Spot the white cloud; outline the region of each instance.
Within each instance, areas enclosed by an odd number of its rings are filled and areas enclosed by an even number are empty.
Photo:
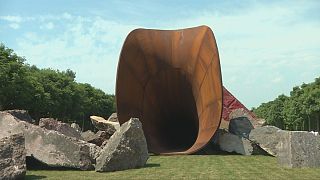
[[[274,77],[276,78],[272,79],[272,82],[275,83],[279,83],[283,80],[282,79],[281,77]]]
[[[18,29],[20,28],[20,24],[22,21],[22,17],[18,16],[13,16],[7,15],[9,16],[0,16],[0,20],[7,21],[9,23],[8,26],[13,29]]]
[[[22,17],[18,16],[12,16],[8,15],[10,16],[0,16],[0,19],[10,22],[19,23],[22,21]]]
[[[55,27],[54,23],[50,22],[46,23],[40,26],[40,29],[46,29],[50,30],[54,28]]]
[[[19,29],[20,27],[21,26],[17,23],[10,23],[9,26],[10,27],[13,29]]]
[[[68,20],[72,19],[72,15],[68,13],[65,12],[65,14],[64,12],[62,16],[64,19],[68,19]]]
[[[77,80],[80,82],[87,82],[109,93],[114,93],[116,71],[120,50],[123,42],[127,34],[137,26],[133,25],[126,25],[104,19],[100,17],[87,18],[71,15],[67,17],[71,17],[63,28],[62,33],[51,36],[47,36],[46,34],[32,33],[26,33],[23,38],[18,39],[18,44],[19,48],[16,52],[25,56],[28,63],[37,65],[39,67],[43,68],[48,67],[62,70],[69,69],[76,71]],[[46,23],[46,28],[51,27],[52,26]]]
[[[49,22],[46,21],[50,21],[67,20],[71,20],[76,17],[66,12],[65,13],[57,15],[48,14],[44,15],[34,16],[26,16],[14,15],[0,16],[0,20],[6,21],[10,23],[19,23],[31,21],[33,21],[48,22],[47,23],[48,24],[53,22]]]

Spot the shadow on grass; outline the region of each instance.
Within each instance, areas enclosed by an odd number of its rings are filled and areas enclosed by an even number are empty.
[[[25,178],[25,180],[35,180],[47,178],[46,176],[32,175],[26,175]]]
[[[142,168],[149,168],[156,167],[160,167],[160,164],[156,163],[148,163]]]
[[[32,157],[28,157],[26,158],[27,170],[53,170],[70,171],[82,171],[76,168],[58,167],[52,167],[47,165],[36,159]],[[140,168],[151,168],[160,167],[160,164],[158,163],[148,163],[143,167]],[[40,179],[47,178],[44,176],[28,175],[27,174],[26,179]]]
[[[27,170],[61,170],[65,171],[70,170],[79,170],[75,168],[59,167],[55,167],[49,166],[36,159],[32,157],[27,156],[26,159]]]

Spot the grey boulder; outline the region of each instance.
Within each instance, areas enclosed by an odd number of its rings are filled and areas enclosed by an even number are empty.
[[[87,143],[87,142],[66,136],[58,132],[52,130],[48,130],[19,120],[7,113],[0,112],[0,138],[6,136],[13,134],[19,133],[23,133],[25,137],[25,143],[27,154],[27,156],[31,156],[36,159],[45,164],[52,167],[64,167],[75,168],[83,170],[89,170],[93,169],[94,158],[96,157],[96,152],[94,148],[98,149],[99,147],[93,144]]]
[[[35,120],[31,118],[31,117],[28,112],[29,111],[23,110],[19,110],[16,109],[12,110],[7,110],[3,112],[6,112],[14,116],[20,120],[23,121],[28,122],[34,124],[35,122]]]
[[[83,140],[87,142],[95,138],[96,137],[94,132],[90,131],[92,130],[88,130],[86,131],[81,133],[81,138],[82,136]]]
[[[79,132],[75,129],[70,126],[69,124],[65,123],[62,122],[52,118],[41,118],[39,122],[39,126],[41,127],[49,130],[53,130],[61,133],[67,136],[72,137],[79,139],[82,139],[80,132]]]
[[[146,140],[142,129],[142,125],[140,121],[136,118],[131,118],[130,120],[123,124],[119,130],[115,132],[109,140],[107,144],[101,151],[100,155],[96,161],[96,166],[95,171],[100,172],[115,171],[129,169],[143,167],[146,163],[149,157],[148,152]]]
[[[229,132],[235,135],[241,136],[247,138],[248,138],[249,135],[251,130],[254,129],[254,128],[250,121],[247,117],[236,117],[238,118],[231,119],[229,125]]]
[[[15,134],[10,136],[0,139],[0,180],[5,179],[24,179],[24,177],[26,173],[26,157],[25,144],[25,140],[22,134]]]
[[[261,126],[263,127],[259,127],[252,130],[251,131],[248,138],[260,147],[269,154],[273,156],[277,156],[278,152],[277,146],[279,141],[280,135],[280,133],[282,130],[274,126]]]
[[[217,138],[217,142],[221,150],[225,151],[230,153],[233,152],[244,155],[252,155],[254,150],[252,145],[250,141],[249,140],[239,136],[232,134],[228,132],[219,131],[220,134],[219,134]]]
[[[292,168],[297,167],[301,168],[302,167],[310,167],[314,168],[316,167],[320,167],[320,136],[309,132],[303,131],[282,131],[278,134],[280,134],[280,140],[277,146],[278,150],[277,158],[279,164],[283,166]]]

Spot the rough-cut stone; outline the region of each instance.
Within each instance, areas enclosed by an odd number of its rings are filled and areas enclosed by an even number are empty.
[[[111,136],[105,131],[98,131],[96,134],[97,136],[105,140],[108,139],[110,139]]]
[[[250,131],[254,128],[253,126],[247,117],[240,117],[232,119],[231,118],[229,125],[229,132],[235,135],[238,135],[243,137],[248,138]]]
[[[97,129],[102,131],[106,131],[108,134],[113,135],[114,132],[120,128],[120,126],[119,122],[116,122],[108,121],[101,117],[97,116],[90,116],[90,118],[93,124]]]
[[[7,113],[0,112],[0,138],[6,136],[13,134],[19,133],[23,133],[25,137],[25,143],[27,154],[27,156],[31,156],[43,163],[53,167],[62,167],[77,168],[83,170],[89,170],[94,168],[92,164],[94,161],[93,157],[96,156],[92,152],[94,147],[98,148],[98,146],[73,138],[64,135],[55,131],[45,129],[19,120]]]
[[[117,113],[112,113],[110,117],[109,116],[108,121],[116,122],[120,122],[118,120]]]
[[[109,140],[107,144],[101,151],[100,155],[96,161],[96,171],[100,172],[111,171],[123,170],[127,169],[143,167],[149,157],[148,152],[146,140],[142,129],[142,125],[140,121],[136,118],[131,118],[128,122],[124,123],[121,127]]]
[[[101,146],[103,143],[104,142],[109,139],[110,139],[111,136],[105,131],[99,131],[95,134],[97,138],[92,142],[90,143],[93,143],[99,146]]]
[[[25,140],[22,134],[16,134],[0,139],[0,179],[24,179],[24,177],[26,173],[26,159],[25,144]]]
[[[218,142],[217,142],[221,150],[228,152],[233,152],[244,155],[252,155],[253,153],[253,146],[252,146],[250,141],[249,140],[239,136],[226,132],[221,132],[218,136]]]
[[[278,151],[277,149],[277,145],[279,141],[280,136],[279,132],[283,131],[282,130],[274,126],[263,126],[254,129],[250,131],[249,139],[259,146],[264,150],[270,154],[270,155],[277,156]]]
[[[280,137],[279,142],[277,146],[278,152],[277,158],[280,165],[287,167],[320,167],[320,136],[315,135],[311,133],[304,131],[280,131]]]
[[[19,119],[19,120],[28,122],[34,124],[35,122],[35,120],[31,118],[31,117],[26,110],[18,110],[14,109],[16,110],[9,110],[3,111],[9,113]]]
[[[81,130],[80,126],[76,123],[72,123],[70,126],[78,132],[81,132]]]
[[[51,118],[41,118],[39,122],[39,126],[46,129],[51,130],[53,130],[61,133],[67,136],[72,137],[79,139],[82,139],[81,134],[76,130],[69,125],[69,124],[61,122],[55,119]]]
[[[100,147],[96,145],[91,143],[90,143],[85,144],[89,147],[89,153],[91,160],[93,164],[96,164],[96,160],[99,156],[102,148],[100,148]]]
[[[92,143],[98,145],[96,146],[100,146],[102,145],[104,141],[108,140],[110,137],[110,135],[105,131],[98,131],[96,134],[89,130],[87,131],[82,133],[81,135],[86,142]]]
[[[106,146],[109,140],[105,140],[100,147],[102,148]]]
[[[90,130],[88,130],[86,131],[81,133],[81,135],[83,139],[83,140],[87,142],[92,140],[92,139],[96,138],[95,133]]]

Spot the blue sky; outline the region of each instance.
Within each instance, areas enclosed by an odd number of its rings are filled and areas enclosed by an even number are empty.
[[[263,102],[269,101],[283,93],[288,95],[293,86],[310,82],[320,75],[320,1],[316,0],[300,1],[245,1],[217,1],[213,0],[203,1],[166,1],[143,1],[137,0],[133,1],[63,0],[31,0],[27,1],[7,0],[0,0],[0,41],[10,48],[14,49],[18,55],[25,56],[28,63],[43,68],[52,68],[62,70],[71,69],[76,72],[78,82],[86,82],[108,93],[114,94],[116,70],[119,55],[124,39],[130,31],[137,28],[176,29],[202,25],[206,25],[212,28],[217,40],[219,51],[224,85],[249,108],[257,106]]]

